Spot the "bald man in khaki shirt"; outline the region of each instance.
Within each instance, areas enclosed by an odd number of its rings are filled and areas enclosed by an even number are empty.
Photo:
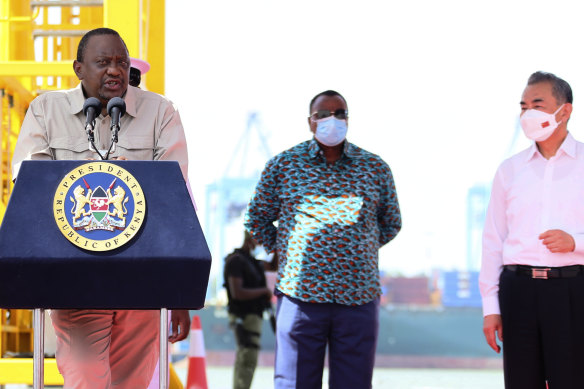
[[[102,155],[106,155],[111,143],[110,119],[106,109],[108,101],[114,97],[124,98],[127,112],[122,119],[117,146],[114,152],[109,154],[109,159],[146,160],[171,160],[178,161],[186,182],[188,159],[185,135],[178,112],[169,100],[160,95],[129,86],[130,59],[125,43],[116,31],[104,27],[88,32],[81,40],[73,67],[81,83],[78,87],[70,90],[43,93],[31,103],[22,125],[13,159],[13,177],[17,177],[21,162],[26,159],[45,160],[74,160],[101,159],[97,152],[90,150],[85,128],[84,101],[90,97],[98,98],[103,107],[95,121],[95,147]],[[65,382],[64,387],[78,389],[147,388],[158,360],[158,339],[159,312],[155,310],[52,310],[51,317],[57,337],[57,363]],[[169,339],[172,343],[186,338],[191,327],[188,311],[175,310],[171,312],[172,329]]]

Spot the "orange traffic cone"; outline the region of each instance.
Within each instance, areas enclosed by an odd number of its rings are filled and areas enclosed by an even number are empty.
[[[194,315],[192,320],[190,336],[189,362],[186,389],[208,389],[206,376],[205,355],[204,339],[199,316]]]

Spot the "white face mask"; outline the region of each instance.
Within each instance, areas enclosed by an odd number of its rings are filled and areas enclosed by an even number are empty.
[[[561,122],[556,122],[555,116],[564,105],[562,104],[554,113],[550,114],[538,110],[532,109],[527,110],[521,115],[520,120],[521,126],[527,138],[536,141],[544,141],[549,138]]]
[[[317,126],[315,134],[315,138],[322,144],[330,147],[335,146],[343,142],[345,139],[347,131],[347,121],[338,119],[333,116],[323,119],[315,120]]]

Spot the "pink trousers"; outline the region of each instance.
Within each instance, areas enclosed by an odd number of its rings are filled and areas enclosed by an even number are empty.
[[[51,317],[57,339],[56,359],[59,370],[64,378],[64,389],[138,389],[147,388],[157,363],[159,354],[158,340],[159,328],[159,310],[51,310]]]

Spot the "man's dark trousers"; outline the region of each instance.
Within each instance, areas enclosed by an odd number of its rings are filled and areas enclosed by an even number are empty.
[[[379,297],[365,305],[349,306],[332,303],[308,303],[283,295],[278,297],[276,360],[275,371],[275,389],[322,389],[322,376],[327,345],[329,352],[329,388],[334,389],[366,389],[371,388],[372,377],[379,324]]]
[[[540,279],[504,269],[501,275],[499,297],[503,326],[503,346],[505,385],[506,389],[545,389],[547,380],[550,389],[584,389],[584,276],[581,271],[578,276],[563,278]]]

